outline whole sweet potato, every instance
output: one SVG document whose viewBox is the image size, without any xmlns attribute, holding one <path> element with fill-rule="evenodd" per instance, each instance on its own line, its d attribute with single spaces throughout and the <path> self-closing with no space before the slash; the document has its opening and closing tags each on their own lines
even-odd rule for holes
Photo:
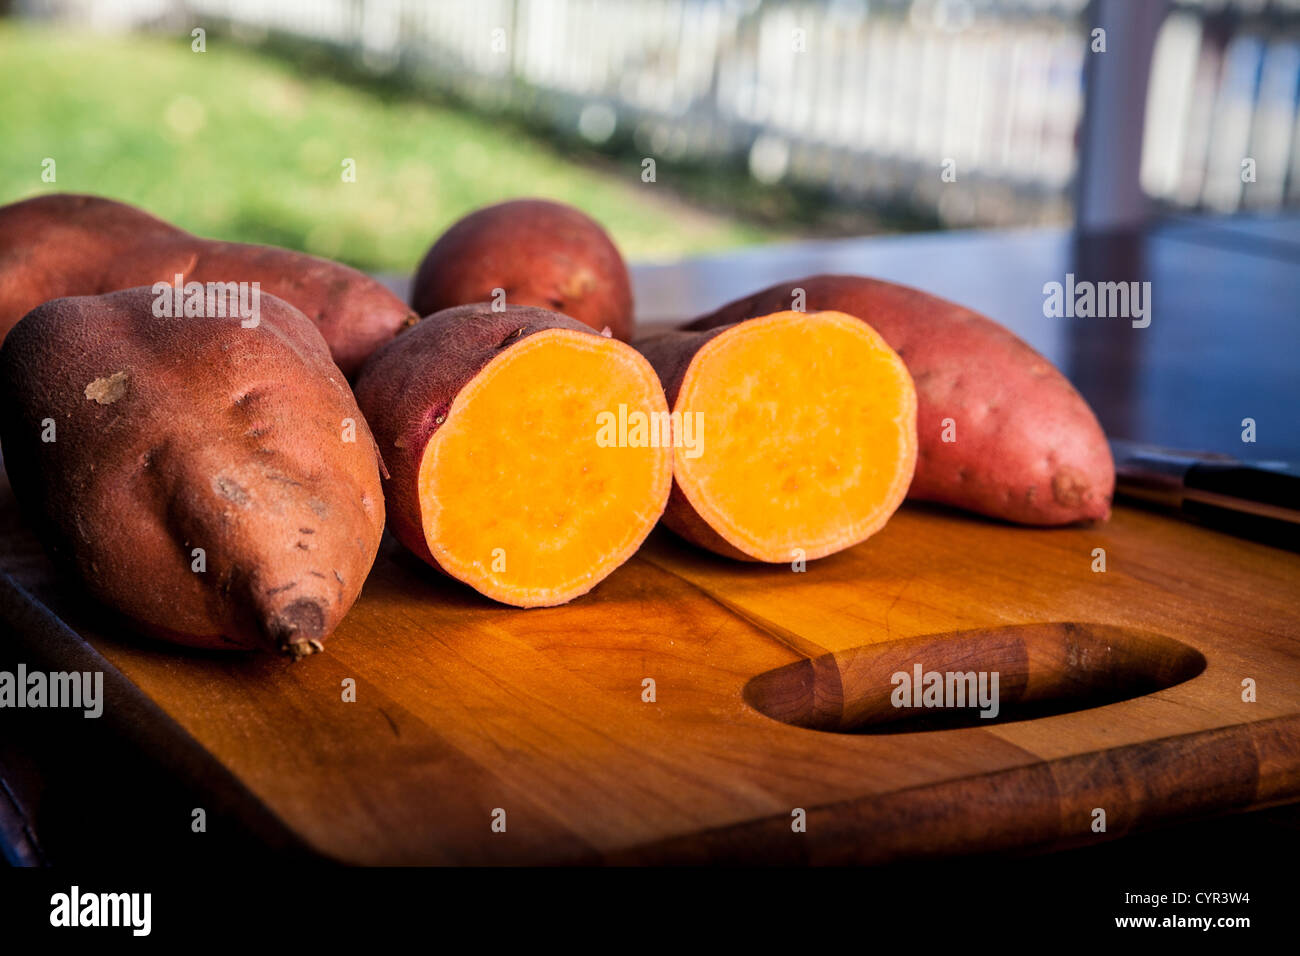
<svg viewBox="0 0 1300 956">
<path fill-rule="evenodd" d="M 0 443 L 15 496 L 56 563 L 80 579 L 95 598 L 133 619 L 148 633 L 177 643 L 210 648 L 274 647 L 298 657 L 318 649 L 356 599 L 377 552 L 384 520 L 377 449 L 350 391 L 313 324 L 295 308 L 271 296 L 262 296 L 258 326 L 245 329 L 237 318 L 160 318 L 153 315 L 154 292 L 142 287 L 100 296 L 60 298 L 41 305 L 16 324 L 0 349 Z"/>
<path fill-rule="evenodd" d="M 497 312 L 484 305 L 469 305 L 437 312 L 375 354 L 357 379 L 357 400 L 372 425 L 389 473 L 383 482 L 393 534 L 422 560 L 495 600 L 520 607 L 554 606 L 586 593 L 631 556 L 662 515 L 672 483 L 671 429 L 664 426 L 655 442 L 648 426 L 666 424 L 667 404 L 655 370 L 636 351 L 565 316 L 532 307 L 512 306 Z"/>
<path fill-rule="evenodd" d="M 325 339 L 336 364 L 350 377 L 374 349 L 417 321 L 418 317 L 380 283 L 349 267 L 298 252 L 274 247 L 201 239 L 131 206 L 92 196 L 56 194 L 26 200 L 0 208 L 0 339 L 28 312 L 47 300 L 68 296 L 93 295 L 185 277 L 183 282 L 260 283 L 260 292 L 280 297 L 311 318 Z"/>
<path fill-rule="evenodd" d="M 632 292 L 626 264 L 607 234 L 594 220 L 572 207 L 549 201 L 523 198 L 480 209 L 459 220 L 433 244 L 418 269 L 411 292 L 411 304 L 421 316 L 459 305 L 492 301 L 502 289 L 506 304 L 539 307 L 564 314 L 600 332 L 608 327 L 615 338 L 629 342 L 634 329 Z"/>
<path fill-rule="evenodd" d="M 1115 479 L 1113 460 L 1102 430 L 1088 404 L 1056 368 L 1010 331 L 974 311 L 908 287 L 857 276 L 821 275 L 781 283 L 726 305 L 685 327 L 701 331 L 786 309 L 799 301 L 794 290 L 801 290 L 806 311 L 835 310 L 854 315 L 874 328 L 905 362 L 916 386 L 919 452 L 910 498 L 939 502 L 1010 521 L 1033 525 L 1057 525 L 1108 517 Z"/>
</svg>

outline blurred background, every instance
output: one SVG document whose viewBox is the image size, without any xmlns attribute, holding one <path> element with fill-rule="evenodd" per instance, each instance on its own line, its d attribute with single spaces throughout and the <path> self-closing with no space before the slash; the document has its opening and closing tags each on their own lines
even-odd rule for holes
<svg viewBox="0 0 1300 956">
<path fill-rule="evenodd" d="M 295 247 L 378 272 L 409 273 L 436 234 L 472 208 L 517 195 L 540 195 L 576 204 L 604 223 L 630 258 L 644 262 L 790 239 L 964 227 L 1071 223 L 1089 137 L 1116 135 L 1107 125 L 1134 125 L 1141 142 L 1140 186 L 1156 215 L 1162 211 L 1259 212 L 1300 205 L 1300 0 L 1111 0 L 1113 11 L 1142 7 L 1150 25 L 1147 45 L 1110 30 L 1105 55 L 1133 60 L 1134 86 L 1110 91 L 1105 123 L 1085 124 L 1088 59 L 1097 11 L 1087 0 L 356 0 L 116 0 L 0 0 L 0 203 L 52 191 L 91 192 L 132 202 L 200 234 Z M 965 188 L 944 189 L 949 164 Z M 1255 160 L 1251 180 L 1240 173 L 1243 156 Z"/>
</svg>

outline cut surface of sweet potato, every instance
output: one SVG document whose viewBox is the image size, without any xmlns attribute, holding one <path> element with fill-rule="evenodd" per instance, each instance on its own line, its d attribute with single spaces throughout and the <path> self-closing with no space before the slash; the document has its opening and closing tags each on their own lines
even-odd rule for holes
<svg viewBox="0 0 1300 956">
<path fill-rule="evenodd" d="M 661 516 L 671 488 L 671 448 L 600 442 L 602 422 L 633 414 L 667 418 L 667 405 L 655 371 L 630 347 L 592 332 L 562 327 L 537 330 L 500 350 L 458 392 L 425 446 L 418 465 L 418 505 L 425 546 L 439 568 L 494 600 L 522 607 L 556 605 L 583 594 L 631 556 Z"/>
<path fill-rule="evenodd" d="M 661 389 L 647 367 L 637 368 L 634 355 L 597 336 L 556 329 L 536 333 L 490 362 L 457 396 L 444 423 L 428 442 L 421 462 L 419 483 L 424 532 L 428 548 L 443 569 L 495 600 L 524 606 L 562 603 L 586 591 L 633 552 L 660 515 L 670 487 L 671 463 L 666 449 L 599 446 L 597 440 L 599 415 L 617 414 L 618 406 L 659 414 L 667 412 Z"/>
<path fill-rule="evenodd" d="M 674 450 L 675 492 L 665 522 L 681 535 L 725 554 L 765 562 L 787 562 L 826 556 L 865 539 L 879 530 L 902 502 L 914 471 L 916 455 L 916 398 L 912 381 L 900 358 L 862 320 L 835 312 L 782 312 L 706 333 L 672 333 L 658 345 L 652 340 L 641 346 L 662 374 L 684 437 L 696 426 L 696 447 L 679 439 Z M 693 353 L 683 368 L 682 354 Z"/>
</svg>

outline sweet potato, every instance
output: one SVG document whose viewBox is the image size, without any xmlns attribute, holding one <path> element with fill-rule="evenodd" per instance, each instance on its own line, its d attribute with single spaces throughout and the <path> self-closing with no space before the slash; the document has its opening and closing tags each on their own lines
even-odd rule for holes
<svg viewBox="0 0 1300 956">
<path fill-rule="evenodd" d="M 671 487 L 671 435 L 657 445 L 644 430 L 640 436 L 609 429 L 610 420 L 667 415 L 666 400 L 653 369 L 631 348 L 564 316 L 531 307 L 506 307 L 502 312 L 473 304 L 436 313 L 379 351 L 363 369 L 357 383 L 357 400 L 372 426 L 390 473 L 384 484 L 393 534 L 424 561 L 497 601 L 522 607 L 558 605 L 587 592 L 633 553 L 661 516 Z"/>
<path fill-rule="evenodd" d="M 58 566 L 79 578 L 94 597 L 132 619 L 153 636 L 196 647 L 244 649 L 270 646 L 298 657 L 318 649 L 357 597 L 379 546 L 384 519 L 377 450 L 353 397 L 318 331 L 302 313 L 274 296 L 261 297 L 259 325 L 244 329 L 237 318 L 158 318 L 153 314 L 154 292 L 143 287 L 99 296 L 63 298 L 44 303 L 17 324 L 0 349 L 0 442 L 13 491 Z"/>
<path fill-rule="evenodd" d="M 615 338 L 628 342 L 633 336 L 633 304 L 629 275 L 624 261 L 607 234 L 595 221 L 574 208 L 548 200 L 522 199 L 480 209 L 459 220 L 433 244 L 419 267 L 412 287 L 411 304 L 421 316 L 455 306 L 497 300 L 497 289 L 504 291 L 504 304 L 534 306 L 564 314 L 600 332 L 607 327 Z"/>
<path fill-rule="evenodd" d="M 905 362 L 915 383 L 918 401 L 919 456 L 909 497 L 951 505 L 1008 521 L 1031 525 L 1059 525 L 1108 517 L 1115 479 L 1113 460 L 1100 425 L 1087 403 L 1057 369 L 1013 333 L 974 311 L 908 287 L 857 276 L 821 275 L 781 283 L 726 305 L 685 327 L 704 331 L 792 306 L 799 288 L 807 310 L 831 309 L 857 316 L 874 328 Z"/>
<path fill-rule="evenodd" d="M 419 318 L 381 284 L 348 266 L 281 248 L 201 239 L 129 205 L 93 196 L 56 194 L 31 199 L 0 208 L 0 339 L 29 311 L 52 298 L 97 294 L 173 280 L 180 273 L 186 282 L 258 282 L 262 293 L 278 296 L 306 314 L 318 327 L 339 367 L 350 377 L 372 351 Z"/>
<path fill-rule="evenodd" d="M 835 312 L 782 312 L 703 332 L 667 332 L 635 343 L 661 376 L 680 433 L 674 449 L 674 487 L 663 522 L 690 541 L 724 555 L 747 560 L 785 562 L 823 557 L 862 541 L 878 531 L 901 504 L 912 477 L 916 458 L 916 397 L 911 378 L 899 358 L 876 333 L 855 318 Z"/>
</svg>

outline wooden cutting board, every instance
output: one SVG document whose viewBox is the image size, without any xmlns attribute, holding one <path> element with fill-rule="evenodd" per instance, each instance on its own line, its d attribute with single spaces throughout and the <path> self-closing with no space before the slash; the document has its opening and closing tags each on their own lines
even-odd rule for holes
<svg viewBox="0 0 1300 956">
<path fill-rule="evenodd" d="M 590 595 L 561 608 L 524 611 L 496 606 L 413 561 L 388 539 L 361 598 L 322 654 L 296 663 L 274 657 L 203 654 L 141 641 L 54 576 L 4 483 L 0 488 L 0 610 L 6 666 L 106 667 L 110 693 L 102 726 L 189 776 L 230 827 L 247 825 L 287 851 L 354 863 L 757 862 L 869 862 L 989 850 L 1082 845 L 1165 823 L 1296 800 L 1300 790 L 1300 557 L 1121 506 L 1107 525 L 1087 529 L 1029 530 L 908 504 L 877 538 L 805 569 L 737 564 L 693 550 L 662 532 Z M 911 710 L 939 729 L 918 729 L 889 704 L 892 673 L 922 670 L 999 672 L 1002 715 L 993 722 L 963 711 Z M 46 756 L 85 732 L 85 720 L 64 720 L 36 745 Z M 190 835 L 190 809 L 148 807 L 182 839 Z M 34 840 L 55 811 L 26 805 Z M 1242 700 L 1246 679 L 1255 681 L 1256 701 Z M 1097 548 L 1105 550 L 1106 571 L 1093 571 Z M 343 700 L 348 680 L 355 681 L 355 703 Z"/>
</svg>

